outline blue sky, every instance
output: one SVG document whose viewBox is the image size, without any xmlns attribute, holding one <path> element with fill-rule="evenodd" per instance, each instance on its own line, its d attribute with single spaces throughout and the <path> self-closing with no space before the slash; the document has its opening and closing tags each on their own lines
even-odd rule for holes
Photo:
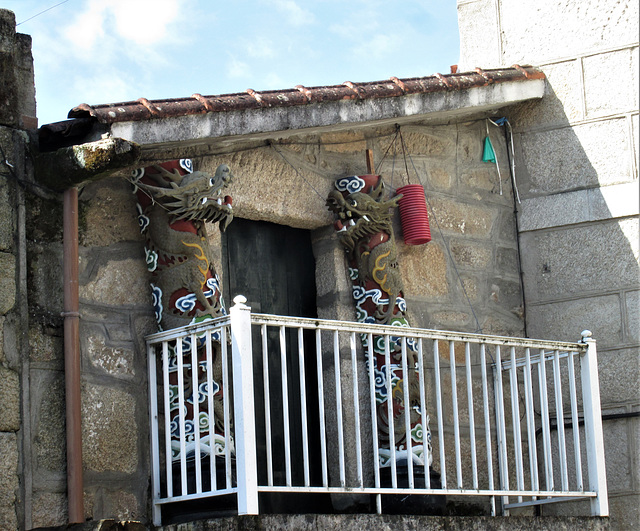
<svg viewBox="0 0 640 531">
<path fill-rule="evenodd" d="M 32 35 L 39 121 L 40 125 L 65 119 L 69 109 L 81 103 L 96 104 L 135 100 L 140 97 L 151 99 L 187 97 L 196 92 L 206 95 L 241 92 L 249 88 L 259 91 L 290 88 L 296 85 L 315 86 L 386 79 L 392 76 L 403 77 L 426 76 L 437 72 L 448 73 L 450 65 L 458 63 L 459 43 L 455 0 L 405 0 L 401 2 L 370 0 L 237 0 L 233 1 L 179 0 L 70 0 L 18 26 L 17 31 Z M 15 12 L 19 23 L 62 0 L 0 0 L 0 5 Z"/>
</svg>

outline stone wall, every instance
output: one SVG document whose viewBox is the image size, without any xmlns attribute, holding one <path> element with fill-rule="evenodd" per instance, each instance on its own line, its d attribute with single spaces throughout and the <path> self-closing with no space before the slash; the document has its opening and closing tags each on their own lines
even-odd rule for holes
<svg viewBox="0 0 640 531">
<path fill-rule="evenodd" d="M 143 336 L 155 330 L 142 240 L 137 225 L 134 196 L 124 175 L 85 185 L 80 194 L 80 296 L 83 399 L 82 408 L 86 518 L 132 518 L 149 521 L 149 468 L 146 360 Z M 512 200 L 509 184 L 505 180 L 501 197 L 495 165 L 480 162 L 485 129 L 484 121 L 455 125 L 402 127 L 403 138 L 419 175 L 410 169 L 410 180 L 423 183 L 442 232 L 432 218 L 433 242 L 414 248 L 402 243 L 399 222 L 396 227 L 399 243 L 400 261 L 411 322 L 414 326 L 494 333 L 522 335 L 523 329 Z M 355 316 L 342 248 L 335 235 L 325 200 L 337 176 L 366 173 L 364 149 L 372 148 L 376 162 L 381 160 L 395 134 L 394 128 L 369 128 L 365 130 L 289 138 L 285 146 L 260 148 L 193 160 L 196 169 L 213 172 L 219 163 L 228 163 L 236 176 L 227 193 L 233 196 L 235 216 L 309 229 L 316 261 L 317 303 L 319 317 L 352 320 Z M 31 201 L 26 231 L 29 248 L 30 360 L 32 439 L 30 453 L 33 480 L 31 517 L 33 526 L 60 525 L 66 520 L 66 504 L 63 355 L 62 351 L 61 208 L 59 197 Z M 402 158 L 387 158 L 377 170 L 393 188 L 408 183 Z M 220 236 L 216 227 L 208 228 L 218 271 L 222 272 Z"/>
<path fill-rule="evenodd" d="M 548 338 L 576 340 L 582 328 L 592 330 L 598 345 L 608 481 L 613 528 L 630 529 L 640 525 L 640 441 L 638 437 L 640 401 L 640 307 L 638 209 L 638 2 L 628 1 L 551 1 L 516 3 L 488 0 L 458 0 L 462 69 L 474 66 L 490 67 L 517 63 L 539 65 L 547 76 L 547 92 L 541 103 L 525 104 L 508 115 L 514 127 L 518 166 L 517 175 L 522 202 L 519 215 L 528 333 Z M 544 507 L 545 514 L 569 510 L 584 514 L 588 507 L 577 505 Z"/>
<path fill-rule="evenodd" d="M 15 18 L 12 12 L 0 9 L 0 243 L 0 529 L 14 530 L 22 524 L 22 516 L 24 479 L 20 473 L 25 432 L 21 417 L 22 413 L 21 392 L 23 385 L 23 355 L 26 344 L 26 304 L 24 276 L 24 243 L 21 222 L 24 217 L 24 201 L 25 191 L 22 183 L 30 173 L 25 150 L 29 140 L 26 129 L 35 127 L 35 105 L 30 36 L 15 33 Z"/>
</svg>

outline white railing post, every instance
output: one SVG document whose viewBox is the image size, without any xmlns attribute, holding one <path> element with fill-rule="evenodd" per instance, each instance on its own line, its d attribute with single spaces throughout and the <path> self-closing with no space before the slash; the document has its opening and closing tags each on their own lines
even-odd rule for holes
<svg viewBox="0 0 640 531">
<path fill-rule="evenodd" d="M 253 371 L 251 332 L 251 309 L 245 305 L 246 297 L 239 295 L 234 298 L 234 305 L 230 310 L 230 316 L 232 344 L 233 389 L 236 454 L 236 463 L 238 510 L 238 515 L 251 514 L 258 514 L 257 472 L 254 404 Z"/>
<path fill-rule="evenodd" d="M 588 346 L 581 358 L 581 373 L 586 447 L 588 470 L 589 490 L 596 492 L 596 497 L 591 499 L 591 511 L 593 516 L 609 516 L 609 511 L 606 476 L 602 421 L 597 360 L 596 340 L 591 339 L 592 332 L 585 330 L 582 334 L 582 342 Z"/>
</svg>

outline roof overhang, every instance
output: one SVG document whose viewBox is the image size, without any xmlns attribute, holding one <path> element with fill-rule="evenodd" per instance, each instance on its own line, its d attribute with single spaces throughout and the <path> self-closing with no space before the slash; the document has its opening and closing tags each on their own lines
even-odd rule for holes
<svg viewBox="0 0 640 531">
<path fill-rule="evenodd" d="M 505 113 L 504 108 L 526 101 L 543 98 L 545 88 L 545 75 L 536 68 L 515 66 L 510 68 L 462 73 L 354 84 L 349 82 L 337 86 L 288 89 L 258 93 L 250 89 L 246 93 L 211 96 L 194 95 L 190 98 L 150 101 L 143 98 L 136 101 L 92 106 L 83 104 L 71 110 L 69 116 L 72 120 L 46 125 L 40 129 L 40 143 L 42 151 L 55 151 L 67 146 L 83 144 L 109 138 L 121 140 L 139 147 L 140 159 L 144 161 L 228 152 L 280 139 L 329 131 L 352 130 L 389 125 L 456 123 Z"/>
</svg>

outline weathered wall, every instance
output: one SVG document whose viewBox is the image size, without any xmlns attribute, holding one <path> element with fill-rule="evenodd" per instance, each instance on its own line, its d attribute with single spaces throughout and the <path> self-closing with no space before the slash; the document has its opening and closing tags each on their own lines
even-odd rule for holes
<svg viewBox="0 0 640 531">
<path fill-rule="evenodd" d="M 35 105 L 30 36 L 15 33 L 15 18 L 12 12 L 0 9 L 0 257 L 0 529 L 14 530 L 22 523 L 22 516 L 24 479 L 20 474 L 25 428 L 21 420 L 21 391 L 24 382 L 23 359 L 26 331 L 26 304 L 24 276 L 24 245 L 22 228 L 24 215 L 24 191 L 19 184 L 19 180 L 26 180 L 31 171 L 27 162 L 26 148 L 28 141 L 26 129 L 35 127 Z"/>
<path fill-rule="evenodd" d="M 591 329 L 598 344 L 608 481 L 613 528 L 626 529 L 640 526 L 640 440 L 638 436 L 640 401 L 640 319 L 638 207 L 638 3 L 633 1 L 568 1 L 509 2 L 498 0 L 458 0 L 461 41 L 461 67 L 530 64 L 540 66 L 547 76 L 547 92 L 541 103 L 523 105 L 509 115 L 514 127 L 518 167 L 517 173 L 522 201 L 519 214 L 528 330 L 531 335 L 554 339 L 576 340 L 581 329 Z M 586 511 L 583 505 L 544 507 L 545 514 L 561 510 Z M 608 420 L 610 414 L 627 417 Z"/>
</svg>

